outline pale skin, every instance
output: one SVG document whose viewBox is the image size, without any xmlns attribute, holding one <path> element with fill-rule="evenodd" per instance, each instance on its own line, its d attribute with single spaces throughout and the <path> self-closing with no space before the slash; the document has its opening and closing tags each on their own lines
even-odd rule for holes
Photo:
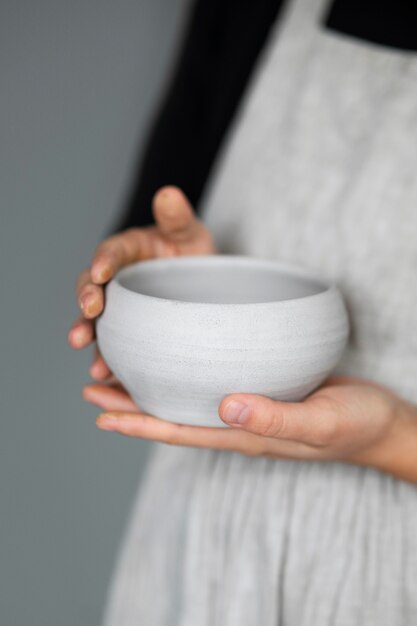
<svg viewBox="0 0 417 626">
<path fill-rule="evenodd" d="M 179 425 L 143 413 L 117 381 L 97 351 L 89 373 L 96 382 L 83 387 L 83 398 L 103 409 L 95 422 L 100 429 L 125 435 L 177 445 L 228 450 L 252 456 L 267 456 L 272 458 L 325 461 L 337 461 L 371 467 L 388 473 L 400 479 L 417 484 L 417 407 L 401 398 L 388 389 L 370 381 L 351 378 L 331 378 L 302 402 L 293 403 L 279 402 L 263 396 L 238 393 L 223 398 L 218 408 L 219 416 L 230 428 L 215 428 Z M 69 332 L 68 339 L 72 348 L 84 348 L 95 341 L 94 321 L 104 308 L 104 286 L 121 267 L 133 262 L 156 257 L 196 254 L 211 254 L 216 252 L 211 235 L 207 229 L 196 217 L 186 197 L 177 187 L 164 187 L 156 193 L 152 204 L 156 226 L 130 229 L 106 240 L 98 247 L 90 267 L 81 273 L 77 282 L 77 299 L 82 313 Z"/>
</svg>

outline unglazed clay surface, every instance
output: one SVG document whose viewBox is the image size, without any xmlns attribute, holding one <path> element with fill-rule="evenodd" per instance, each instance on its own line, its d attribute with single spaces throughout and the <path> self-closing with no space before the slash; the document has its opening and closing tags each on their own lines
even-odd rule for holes
<svg viewBox="0 0 417 626">
<path fill-rule="evenodd" d="M 342 298 L 336 287 L 326 285 L 300 268 L 265 260 L 246 257 L 216 255 L 168 258 L 141 262 L 123 269 L 109 284 L 106 290 L 106 307 L 97 324 L 98 345 L 108 365 L 143 411 L 170 421 L 196 425 L 225 426 L 218 416 L 217 408 L 224 395 L 238 392 L 255 393 L 286 401 L 299 401 L 317 387 L 332 371 L 342 355 L 348 337 L 348 318 Z"/>
</svg>

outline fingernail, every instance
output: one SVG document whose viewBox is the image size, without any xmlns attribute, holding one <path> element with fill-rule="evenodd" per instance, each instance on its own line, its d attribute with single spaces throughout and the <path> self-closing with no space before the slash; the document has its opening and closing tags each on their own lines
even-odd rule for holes
<svg viewBox="0 0 417 626">
<path fill-rule="evenodd" d="M 90 314 L 91 311 L 89 309 L 91 308 L 91 304 L 93 300 L 92 296 L 89 294 L 87 294 L 81 298 L 80 303 L 80 307 L 84 313 Z"/>
<path fill-rule="evenodd" d="M 98 416 L 96 420 L 96 424 L 98 428 L 105 430 L 115 430 L 118 423 L 118 417 L 110 413 L 103 413 Z"/>
<path fill-rule="evenodd" d="M 244 403 L 232 400 L 227 404 L 223 414 L 224 420 L 230 423 L 243 424 L 247 418 L 249 414 L 249 407 Z"/>
<path fill-rule="evenodd" d="M 102 271 L 99 271 L 99 279 L 102 281 L 107 282 L 111 277 L 111 271 L 110 267 L 106 266 L 105 267 L 100 270 Z"/>
<path fill-rule="evenodd" d="M 104 263 L 104 264 L 100 266 L 101 265 L 95 267 L 93 272 L 93 276 L 95 280 L 101 283 L 106 282 L 111 278 L 111 270 L 110 266 L 106 263 Z"/>
<path fill-rule="evenodd" d="M 97 315 L 101 312 L 99 306 L 99 302 L 96 296 L 92 296 L 87 304 L 85 311 L 85 316 L 90 319 L 93 318 L 97 317 Z"/>
</svg>

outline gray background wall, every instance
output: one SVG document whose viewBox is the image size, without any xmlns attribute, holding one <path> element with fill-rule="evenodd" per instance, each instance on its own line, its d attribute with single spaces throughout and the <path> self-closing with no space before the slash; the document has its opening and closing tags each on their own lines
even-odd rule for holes
<svg viewBox="0 0 417 626">
<path fill-rule="evenodd" d="M 5 626 L 90 626 L 99 625 L 107 587 L 117 549 L 148 450 L 145 443 L 97 431 L 94 422 L 97 411 L 82 402 L 79 391 L 87 377 L 90 354 L 70 351 L 65 336 L 76 311 L 72 290 L 76 274 L 88 262 L 94 248 L 120 207 L 136 154 L 172 56 L 188 3 L 184 0 L 16 0 L 0 3 L 0 275 L 1 279 L 0 334 L 0 625 Z"/>
</svg>

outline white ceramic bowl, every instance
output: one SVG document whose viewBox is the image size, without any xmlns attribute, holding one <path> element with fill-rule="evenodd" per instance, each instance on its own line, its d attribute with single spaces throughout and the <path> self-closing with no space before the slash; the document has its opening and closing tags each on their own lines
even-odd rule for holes
<svg viewBox="0 0 417 626">
<path fill-rule="evenodd" d="M 255 393 L 286 401 L 300 400 L 313 390 L 329 375 L 340 359 L 348 337 L 348 319 L 342 298 L 336 287 L 325 284 L 302 269 L 271 261 L 245 257 L 215 255 L 168 258 L 140 262 L 123 269 L 107 286 L 105 309 L 97 324 L 98 343 L 105 360 L 142 410 L 167 420 L 196 425 L 225 426 L 218 416 L 217 407 L 226 394 L 238 392 Z"/>
</svg>

